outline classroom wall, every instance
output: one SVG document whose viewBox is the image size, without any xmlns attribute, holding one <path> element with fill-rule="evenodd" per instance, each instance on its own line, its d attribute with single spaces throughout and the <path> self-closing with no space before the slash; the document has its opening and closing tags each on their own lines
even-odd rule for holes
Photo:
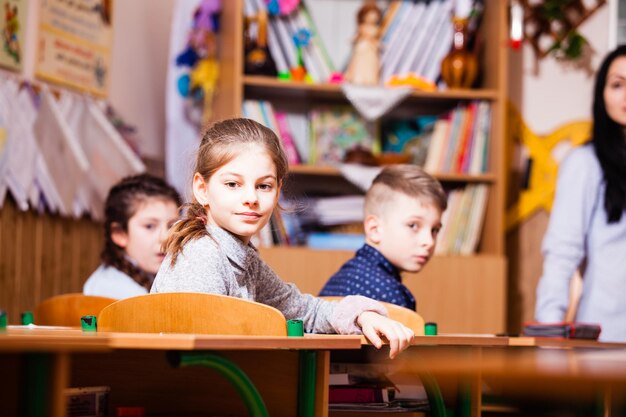
<svg viewBox="0 0 626 417">
<path fill-rule="evenodd" d="M 57 294 L 72 292 L 82 292 L 83 283 L 98 265 L 102 241 L 102 228 L 100 224 L 86 218 L 79 219 L 65 218 L 58 215 L 41 215 L 33 210 L 22 212 L 9 197 L 0 211 L 0 309 L 6 309 L 11 324 L 19 324 L 19 315 L 22 311 L 31 310 L 42 300 Z M 115 2 L 113 19 L 114 33 L 109 99 L 128 123 L 137 127 L 142 141 L 140 147 L 143 155 L 151 159 L 163 160 L 164 136 L 164 90 L 169 42 L 170 15 L 175 0 L 121 0 Z M 38 1 L 30 1 L 26 24 L 23 77 L 31 81 L 34 77 L 37 41 Z"/>
<path fill-rule="evenodd" d="M 592 52 L 588 70 L 570 63 L 559 61 L 550 56 L 538 61 L 530 45 L 525 43 L 521 51 L 509 51 L 509 96 L 512 103 L 521 114 L 525 122 L 534 133 L 546 135 L 565 124 L 579 120 L 590 120 L 594 79 L 594 73 L 604 56 L 613 46 L 611 29 L 614 25 L 614 4 L 608 4 L 602 7 L 579 27 L 579 31 L 589 42 Z M 523 322 L 533 319 L 535 300 L 535 289 L 542 272 L 541 245 L 550 214 L 542 210 L 529 217 L 525 222 L 508 233 L 506 243 L 509 262 L 508 315 L 508 326 L 511 331 L 519 330 Z M 514 201 L 516 196 L 509 196 L 508 201 Z"/>
<path fill-rule="evenodd" d="M 126 121 L 138 129 L 142 156 L 152 160 L 162 161 L 164 157 L 165 125 L 165 84 L 169 46 L 170 20 L 175 0 L 123 0 L 114 2 L 113 15 L 114 35 L 112 49 L 109 100 Z M 38 10 L 39 2 L 30 1 L 25 35 L 24 78 L 33 79 L 36 58 Z"/>
</svg>

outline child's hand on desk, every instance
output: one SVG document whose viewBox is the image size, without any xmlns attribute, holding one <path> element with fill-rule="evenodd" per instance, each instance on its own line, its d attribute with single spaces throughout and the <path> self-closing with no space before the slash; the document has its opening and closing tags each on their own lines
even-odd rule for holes
<svg viewBox="0 0 626 417">
<path fill-rule="evenodd" d="M 390 349 L 390 358 L 394 358 L 399 353 L 410 345 L 414 337 L 414 333 L 411 329 L 396 321 L 372 311 L 365 311 L 359 315 L 357 322 L 366 338 L 377 348 L 381 347 L 383 343 L 380 336 L 384 336 L 389 341 Z"/>
</svg>

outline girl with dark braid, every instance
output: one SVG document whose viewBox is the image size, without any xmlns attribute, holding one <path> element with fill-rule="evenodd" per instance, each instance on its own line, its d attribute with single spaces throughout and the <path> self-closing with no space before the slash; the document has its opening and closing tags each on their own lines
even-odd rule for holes
<svg viewBox="0 0 626 417">
<path fill-rule="evenodd" d="M 105 202 L 104 247 L 101 254 L 102 263 L 97 270 L 93 272 L 84 285 L 83 290 L 84 294 L 120 299 L 148 293 L 155 275 L 164 257 L 161 246 L 170 228 L 178 219 L 181 200 L 176 190 L 161 179 L 147 174 L 142 174 L 125 178 L 111 188 Z"/>
</svg>

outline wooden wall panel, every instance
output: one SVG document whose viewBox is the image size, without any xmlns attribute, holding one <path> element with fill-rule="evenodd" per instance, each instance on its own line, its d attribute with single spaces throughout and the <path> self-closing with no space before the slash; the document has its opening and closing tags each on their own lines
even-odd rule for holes
<svg viewBox="0 0 626 417">
<path fill-rule="evenodd" d="M 417 298 L 418 312 L 428 321 L 438 322 L 439 332 L 458 333 L 498 333 L 506 330 L 506 261 L 504 257 L 493 255 L 481 255 L 479 256 L 456 256 L 436 257 L 418 274 L 404 274 L 404 282 Z M 353 251 L 313 250 L 302 248 L 277 247 L 270 250 L 261 248 L 260 252 L 263 259 L 272 267 L 283 280 L 295 283 L 302 292 L 317 295 L 327 280 L 344 262 L 352 257 Z"/>
<path fill-rule="evenodd" d="M 42 214 L 32 211 L 23 212 L 18 210 L 13 201 L 9 197 L 0 211 L 0 308 L 7 310 L 10 324 L 19 324 L 21 311 L 32 310 L 38 302 L 54 295 L 70 292 L 81 292 L 83 283 L 98 265 L 102 241 L 101 225 L 88 219 L 78 219 L 64 218 L 58 215 Z"/>
</svg>

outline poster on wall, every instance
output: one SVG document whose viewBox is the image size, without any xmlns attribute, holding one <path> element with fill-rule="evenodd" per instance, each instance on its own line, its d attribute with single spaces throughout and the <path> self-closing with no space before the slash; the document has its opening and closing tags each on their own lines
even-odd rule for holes
<svg viewBox="0 0 626 417">
<path fill-rule="evenodd" d="M 102 97 L 106 96 L 108 88 L 112 39 L 112 0 L 42 0 L 39 19 L 38 54 L 35 73 L 38 78 L 61 84 Z"/>
<path fill-rule="evenodd" d="M 1 23 L 2 39 L 2 47 L 0 50 L 0 66 L 12 70 L 21 71 L 23 58 L 24 33 L 26 29 L 26 10 L 28 0 L 0 0 Z"/>
</svg>

